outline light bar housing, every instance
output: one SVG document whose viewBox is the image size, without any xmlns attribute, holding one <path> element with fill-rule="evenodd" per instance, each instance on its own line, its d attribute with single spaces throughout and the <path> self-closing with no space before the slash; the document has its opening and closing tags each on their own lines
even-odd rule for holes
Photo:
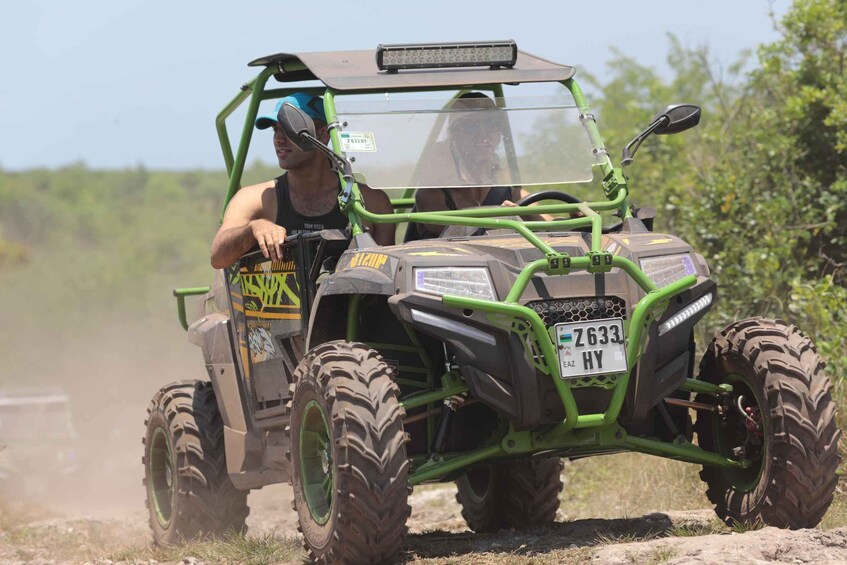
<svg viewBox="0 0 847 565">
<path fill-rule="evenodd" d="M 707 293 L 681 310 L 658 327 L 658 335 L 662 336 L 703 310 L 710 306 L 713 301 L 713 293 Z"/>
<path fill-rule="evenodd" d="M 517 46 L 514 40 L 498 41 L 448 43 L 400 44 L 378 45 L 376 51 L 376 64 L 380 71 L 396 72 L 401 69 L 416 69 L 487 66 L 493 69 L 504 67 L 510 68 L 515 65 L 517 57 Z"/>
<path fill-rule="evenodd" d="M 415 290 L 438 295 L 453 295 L 485 300 L 497 300 L 495 292 L 488 269 L 484 267 L 433 267 L 419 268 L 414 268 Z"/>
<path fill-rule="evenodd" d="M 640 266 L 644 272 L 654 283 L 658 288 L 662 288 L 689 275 L 698 275 L 697 270 L 693 261 L 689 253 L 667 255 L 661 256 L 644 257 L 639 260 Z"/>
</svg>

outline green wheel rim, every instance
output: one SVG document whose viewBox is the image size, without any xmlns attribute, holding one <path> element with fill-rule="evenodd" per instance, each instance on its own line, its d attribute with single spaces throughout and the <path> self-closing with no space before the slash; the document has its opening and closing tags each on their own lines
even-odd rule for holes
<svg viewBox="0 0 847 565">
<path fill-rule="evenodd" d="M 739 492 L 748 492 L 755 489 L 761 478 L 767 456 L 768 439 L 768 423 L 764 415 L 766 409 L 753 391 L 748 380 L 740 374 L 734 373 L 726 376 L 724 382 L 733 385 L 733 400 L 742 394 L 745 398 L 746 404 L 752 404 L 758 409 L 762 430 L 762 445 L 760 451 L 752 456 L 748 455 L 755 463 L 746 469 L 723 469 L 722 471 L 732 487 Z M 716 442 L 717 452 L 729 458 L 736 458 L 732 453 L 732 448 L 737 446 L 743 424 L 743 418 L 732 405 L 730 409 L 734 417 L 724 428 L 716 417 L 713 422 L 713 431 Z"/>
<path fill-rule="evenodd" d="M 315 521 L 323 526 L 329 519 L 334 499 L 334 462 L 332 458 L 332 445 L 329 435 L 329 429 L 324 411 L 317 401 L 312 400 L 307 403 L 301 420 L 300 431 L 300 458 L 301 484 L 303 492 L 310 514 Z"/>
<path fill-rule="evenodd" d="M 492 466 L 486 465 L 487 466 L 476 467 L 468 470 L 465 475 L 465 479 L 471 499 L 478 503 L 482 503 L 491 490 L 492 482 L 494 471 Z"/>
<path fill-rule="evenodd" d="M 148 460 L 148 472 L 150 492 L 153 504 L 153 510 L 157 520 L 161 527 L 168 528 L 172 515 L 175 486 L 175 475 L 169 440 L 165 432 L 160 426 L 154 430 L 150 443 L 150 450 Z"/>
</svg>

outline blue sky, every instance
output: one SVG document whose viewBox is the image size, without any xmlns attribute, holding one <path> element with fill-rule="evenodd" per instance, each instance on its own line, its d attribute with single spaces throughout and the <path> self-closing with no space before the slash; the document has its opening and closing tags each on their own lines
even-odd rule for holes
<svg viewBox="0 0 847 565">
<path fill-rule="evenodd" d="M 160 169 L 223 168 L 214 130 L 214 116 L 255 73 L 245 65 L 250 60 L 269 53 L 373 48 L 380 43 L 514 39 L 522 50 L 601 75 L 614 47 L 642 63 L 666 72 L 667 33 L 675 33 L 687 47 L 708 44 L 717 63 L 728 66 L 741 51 L 779 38 L 768 14 L 771 8 L 781 17 L 791 4 L 786 0 L 714 0 L 707 2 L 657 0 L 589 2 L 488 1 L 484 2 L 429 1 L 412 3 L 330 0 L 323 2 L 243 1 L 80 0 L 72 3 L 55 0 L 1 0 L 0 35 L 0 167 L 9 170 L 59 166 L 81 161 L 94 168 L 146 167 Z"/>
</svg>

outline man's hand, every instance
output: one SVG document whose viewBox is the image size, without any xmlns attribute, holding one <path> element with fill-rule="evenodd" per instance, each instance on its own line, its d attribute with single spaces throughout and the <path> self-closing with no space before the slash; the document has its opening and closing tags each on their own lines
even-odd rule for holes
<svg viewBox="0 0 847 565">
<path fill-rule="evenodd" d="M 285 240 L 286 234 L 285 228 L 265 219 L 257 219 L 250 222 L 250 228 L 253 236 L 261 250 L 264 257 L 273 261 L 283 261 L 282 246 Z"/>
</svg>

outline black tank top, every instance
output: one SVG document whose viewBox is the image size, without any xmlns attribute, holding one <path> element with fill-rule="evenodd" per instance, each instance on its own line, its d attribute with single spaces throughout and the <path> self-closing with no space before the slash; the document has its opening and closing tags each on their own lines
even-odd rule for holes
<svg viewBox="0 0 847 565">
<path fill-rule="evenodd" d="M 501 205 L 506 200 L 512 200 L 512 187 L 491 187 L 479 206 L 496 206 Z M 423 239 L 437 238 L 438 236 L 426 230 L 421 226 L 414 222 L 410 222 L 407 227 L 407 231 L 403 241 L 407 242 Z M 457 207 L 448 189 L 442 189 L 445 197 L 445 203 L 449 210 L 456 210 Z M 473 235 L 477 235 L 485 230 L 480 229 Z M 412 211 L 415 211 L 414 206 Z"/>
<path fill-rule="evenodd" d="M 347 216 L 341 212 L 337 205 L 328 213 L 318 216 L 303 216 L 295 210 L 291 202 L 287 174 L 286 173 L 275 179 L 275 188 L 277 200 L 277 208 L 276 223 L 286 228 L 287 233 L 296 233 L 316 231 L 324 229 L 345 229 L 349 223 Z"/>
</svg>

